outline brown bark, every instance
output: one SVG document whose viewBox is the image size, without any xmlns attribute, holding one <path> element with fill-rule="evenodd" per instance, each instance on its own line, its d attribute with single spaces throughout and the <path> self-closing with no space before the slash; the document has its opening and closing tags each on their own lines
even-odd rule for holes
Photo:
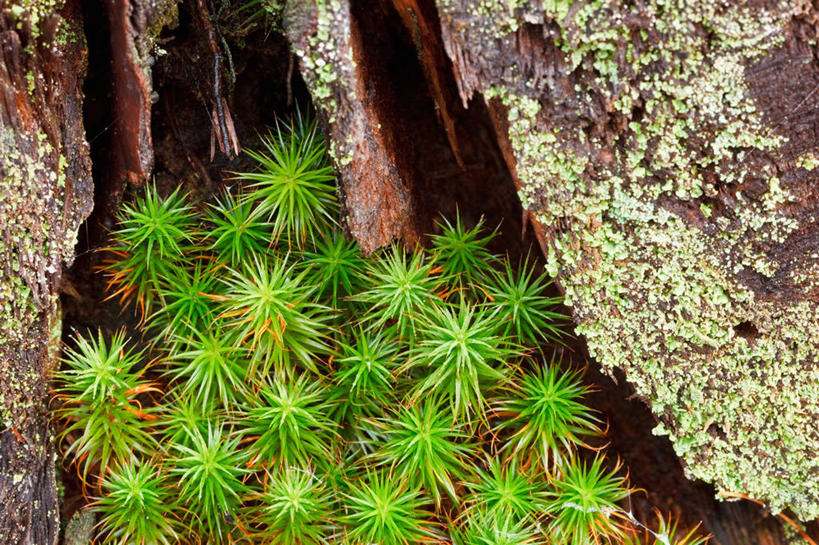
<svg viewBox="0 0 819 545">
<path fill-rule="evenodd" d="M 0 324 L 0 516 L 0 542 L 12 545 L 47 545 L 56 543 L 59 525 L 55 474 L 56 448 L 46 408 L 48 382 L 55 365 L 60 328 L 57 298 L 63 265 L 71 262 L 77 229 L 92 207 L 92 190 L 88 152 L 82 122 L 81 76 L 85 68 L 84 41 L 76 3 L 69 3 L 58 12 L 51 11 L 58 6 L 34 3 L 23 7 L 3 5 L 0 14 L 0 176 L 0 304 L 3 314 Z"/>
</svg>

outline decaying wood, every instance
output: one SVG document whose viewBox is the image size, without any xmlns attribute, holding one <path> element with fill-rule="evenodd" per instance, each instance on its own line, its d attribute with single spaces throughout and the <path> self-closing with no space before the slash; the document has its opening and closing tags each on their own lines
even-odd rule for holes
<svg viewBox="0 0 819 545">
<path fill-rule="evenodd" d="M 413 218 L 415 204 L 395 165 L 394 155 L 402 151 L 395 148 L 389 134 L 381 131 L 381 124 L 375 104 L 377 89 L 372 88 L 365 71 L 366 67 L 360 60 L 363 38 L 350 15 L 348 2 L 289 2 L 285 15 L 285 29 L 296 53 L 307 85 L 325 115 L 332 143 L 330 151 L 340 172 L 347 212 L 346 227 L 360 241 L 363 251 L 370 252 L 399 238 L 412 245 L 420 239 L 421 233 Z"/>
<path fill-rule="evenodd" d="M 59 4 L 35 3 L 0 8 L 0 218 L 0 445 L 0 543 L 12 545 L 50 545 L 56 543 L 59 522 L 55 477 L 56 449 L 47 411 L 47 384 L 54 366 L 61 333 L 57 300 L 63 265 L 71 262 L 77 229 L 92 207 L 90 164 L 82 122 L 81 76 L 85 61 L 84 42 L 76 4 L 65 5 L 58 13 Z"/>
</svg>

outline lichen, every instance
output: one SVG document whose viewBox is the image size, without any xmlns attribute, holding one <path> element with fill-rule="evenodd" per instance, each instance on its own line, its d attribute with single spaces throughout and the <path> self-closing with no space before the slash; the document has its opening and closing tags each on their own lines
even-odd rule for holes
<svg viewBox="0 0 819 545">
<path fill-rule="evenodd" d="M 48 17 L 58 12 L 64 6 L 64 0 L 17 0 L 3 8 L 13 16 L 18 30 L 22 29 L 24 24 L 30 25 L 32 35 L 35 39 L 40 37 L 43 24 Z"/>
<path fill-rule="evenodd" d="M 782 244 L 800 227 L 787 208 L 797 200 L 769 162 L 751 172 L 747 157 L 776 151 L 787 140 L 765 125 L 749 92 L 744 69 L 783 42 L 785 27 L 799 7 L 784 1 L 769 9 L 749 6 L 728 9 L 719 2 L 647 1 L 641 14 L 653 35 L 625 24 L 629 12 L 617 1 L 590 1 L 577 8 L 570 2 L 495 1 L 477 3 L 471 30 L 493 40 L 517 29 L 513 21 L 550 22 L 561 29 L 552 35 L 566 71 L 577 76 L 574 101 L 579 105 L 573 115 L 551 120 L 536 81 L 522 79 L 524 71 L 505 70 L 504 80 L 483 91 L 486 98 L 505 104 L 523 204 L 544 226 L 556 226 L 547 257 L 549 272 L 559 276 L 575 318 L 592 354 L 608 369 L 621 368 L 662 418 L 656 432 L 669 435 L 690 476 L 713 482 L 721 489 L 763 499 L 775 513 L 789 506 L 804 520 L 819 517 L 819 461 L 814 454 L 819 443 L 814 415 L 819 414 L 819 370 L 816 365 L 819 308 L 815 302 L 766 301 L 737 279 L 745 272 L 769 279 L 778 273 L 777 261 L 769 256 L 771 247 Z M 621 141 L 613 143 L 583 121 L 596 100 L 610 105 L 610 112 L 627 120 Z M 749 176 L 763 177 L 767 187 L 760 197 L 736 192 L 730 215 L 712 206 L 723 185 L 740 183 Z M 816 285 L 819 275 L 814 257 L 800 272 L 801 285 Z M 797 164 L 808 171 L 816 167 L 815 154 L 806 154 Z M 751 323 L 756 332 L 747 339 L 736 325 Z M 439 7 L 446 12 L 450 3 L 440 0 Z"/>
<path fill-rule="evenodd" d="M 350 34 L 345 23 L 350 20 L 349 6 L 339 0 L 320 0 L 308 9 L 306 4 L 289 2 L 285 14 L 285 27 L 290 29 L 293 53 L 299 58 L 304 79 L 314 103 L 322 112 L 328 124 L 333 125 L 338 121 L 339 109 L 339 95 L 344 95 L 349 102 L 356 99 L 357 89 L 350 83 L 356 81 L 350 71 L 355 65 Z M 331 141 L 329 153 L 337 167 L 344 167 L 352 162 L 356 143 L 351 137 L 345 140 L 336 138 Z M 305 26 L 314 24 L 314 28 L 307 30 Z M 300 39 L 293 39 L 297 34 Z"/>
</svg>

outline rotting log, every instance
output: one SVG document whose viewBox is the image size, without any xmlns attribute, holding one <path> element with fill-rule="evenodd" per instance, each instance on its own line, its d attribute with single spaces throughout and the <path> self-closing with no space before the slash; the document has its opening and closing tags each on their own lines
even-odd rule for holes
<svg viewBox="0 0 819 545">
<path fill-rule="evenodd" d="M 89 154 L 82 122 L 81 77 L 85 69 L 86 50 L 77 3 L 45 2 L 4 3 L 0 9 L 0 218 L 0 430 L 0 543 L 12 545 L 50 545 L 56 543 L 59 528 L 58 501 L 55 480 L 56 447 L 47 411 L 48 381 L 55 365 L 61 329 L 57 299 L 63 266 L 72 260 L 78 227 L 93 207 Z"/>
<path fill-rule="evenodd" d="M 526 214 L 539 236 L 551 272 L 556 275 L 590 351 L 609 372 L 620 367 L 660 420 L 655 433 L 668 434 L 689 475 L 712 483 L 725 494 L 744 494 L 763 501 L 774 513 L 787 508 L 806 521 L 819 517 L 819 345 L 817 192 L 819 104 L 819 65 L 816 61 L 817 6 L 808 1 L 743 0 L 542 2 L 442 0 L 435 2 L 392 1 L 405 23 L 423 36 L 424 9 L 436 12 L 444 47 L 465 108 L 477 97 L 485 100 Z M 289 1 L 285 26 L 311 93 L 328 126 L 347 201 L 349 230 L 368 251 L 402 236 L 412 243 L 420 236 L 410 219 L 420 204 L 405 188 L 413 184 L 395 168 L 400 154 L 372 111 L 380 89 L 367 87 L 367 67 L 358 61 L 367 44 L 346 0 Z M 431 95 L 438 101 L 437 80 L 441 65 L 421 46 Z M 446 129 L 448 109 L 437 106 Z"/>
</svg>

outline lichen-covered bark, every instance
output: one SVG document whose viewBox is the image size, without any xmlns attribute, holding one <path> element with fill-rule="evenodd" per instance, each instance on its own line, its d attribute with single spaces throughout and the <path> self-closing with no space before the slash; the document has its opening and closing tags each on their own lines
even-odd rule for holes
<svg viewBox="0 0 819 545">
<path fill-rule="evenodd" d="M 557 276 L 592 354 L 608 369 L 622 368 L 661 421 L 656 433 L 669 434 L 690 475 L 715 483 L 722 492 L 745 494 L 764 501 L 775 512 L 790 506 L 804 520 L 819 517 L 819 365 L 817 289 L 817 232 L 819 153 L 815 131 L 819 121 L 819 66 L 815 61 L 817 10 L 811 2 L 795 0 L 646 0 L 638 3 L 615 0 L 436 0 L 442 35 L 464 106 L 477 96 L 485 99 L 525 210 L 533 217 L 553 274 Z M 346 1 L 289 2 L 294 17 L 287 26 L 311 92 L 328 120 L 345 189 L 368 188 L 348 203 L 352 215 L 365 210 L 366 220 L 351 218 L 351 232 L 371 248 L 403 233 L 400 221 L 388 215 L 386 236 L 373 237 L 373 218 L 391 206 L 383 195 L 398 195 L 402 213 L 415 210 L 389 172 L 366 170 L 372 155 L 376 165 L 389 164 L 389 139 L 366 109 L 379 90 L 366 94 L 366 67 L 356 64 L 356 48 L 361 46 Z M 394 0 L 398 12 L 416 4 Z"/>
<path fill-rule="evenodd" d="M 661 420 L 656 432 L 669 434 L 690 475 L 714 482 L 722 492 L 746 494 L 765 501 L 775 512 L 789 506 L 804 519 L 819 517 L 819 388 L 817 304 L 817 242 L 816 139 L 819 69 L 813 58 L 815 8 L 808 2 L 646 1 L 632 5 L 614 0 L 538 2 L 437 0 L 446 47 L 455 67 L 463 99 L 481 92 L 501 118 L 514 155 L 523 204 L 549 233 L 548 263 L 566 291 L 566 301 L 593 354 L 609 369 L 621 367 Z"/>
<path fill-rule="evenodd" d="M 76 4 L 51 1 L 3 4 L 0 10 L 0 257 L 0 543 L 14 545 L 48 545 L 56 542 L 59 522 L 55 477 L 56 448 L 47 413 L 47 386 L 61 337 L 57 294 L 63 265 L 71 262 L 78 227 L 92 207 L 92 188 L 87 146 L 82 123 L 81 76 L 85 68 L 84 40 Z"/>
<path fill-rule="evenodd" d="M 345 0 L 289 0 L 284 15 L 284 26 L 313 99 L 330 131 L 330 153 L 341 174 L 342 190 L 347 211 L 346 226 L 359 242 L 363 250 L 369 252 L 398 238 L 414 244 L 421 235 L 413 221 L 413 201 L 396 168 L 392 155 L 400 152 L 382 131 L 374 105 L 373 91 L 362 64 L 357 61 L 362 46 L 360 34 L 351 16 L 349 3 Z"/>
</svg>

